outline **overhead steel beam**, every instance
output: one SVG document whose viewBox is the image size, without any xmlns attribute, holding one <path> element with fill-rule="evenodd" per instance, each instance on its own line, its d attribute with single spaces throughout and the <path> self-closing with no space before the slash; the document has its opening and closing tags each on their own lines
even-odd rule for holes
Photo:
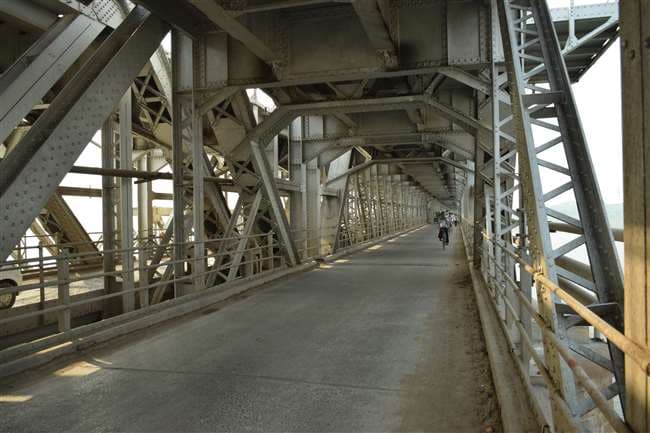
<svg viewBox="0 0 650 433">
<path fill-rule="evenodd" d="M 214 0 L 189 0 L 189 2 L 202 12 L 207 18 L 235 39 L 239 41 L 258 57 L 265 62 L 272 65 L 279 60 L 279 56 L 245 26 L 228 14 L 226 10 Z"/>
<path fill-rule="evenodd" d="M 264 4 L 250 5 L 240 9 L 231 9 L 227 10 L 228 14 L 234 17 L 240 16 L 246 14 L 282 10 L 309 6 L 313 6 L 333 4 L 349 4 L 353 0 L 281 0 L 279 1 L 272 1 Z"/>
<path fill-rule="evenodd" d="M 331 179 L 328 179 L 325 185 L 328 186 L 343 176 L 347 176 L 356 173 L 369 167 L 375 164 L 420 164 L 434 162 L 439 162 L 467 171 L 473 171 L 472 167 L 458 163 L 458 162 L 441 157 L 423 157 L 419 158 L 415 157 L 416 158 L 383 158 L 370 160 L 351 168 L 346 172 L 338 176 Z"/>
<path fill-rule="evenodd" d="M 4 0 L 0 2 L 0 13 L 6 14 L 40 30 L 46 30 L 57 20 L 57 15 L 33 2 L 24 0 Z"/>
<path fill-rule="evenodd" d="M 0 142 L 4 141 L 12 131 L 54 85 L 90 45 L 104 28 L 103 25 L 82 15 L 75 16 L 67 16 L 61 19 L 49 30 L 8 69 L 0 77 Z"/>
<path fill-rule="evenodd" d="M 490 82 L 485 80 L 480 77 L 473 75 L 473 74 L 458 67 L 441 67 L 439 70 L 440 74 L 452 79 L 469 87 L 491 97 L 491 86 Z M 498 93 L 500 101 L 510 105 L 510 98 L 508 94 L 499 89 Z"/>
<path fill-rule="evenodd" d="M 376 0 L 353 0 L 352 5 L 370 42 L 373 47 L 381 57 L 387 68 L 395 68 L 398 64 L 398 58 L 396 49 Z"/>
<path fill-rule="evenodd" d="M 492 129 L 476 119 L 427 95 L 402 96 L 347 100 L 322 101 L 296 104 L 282 105 L 272 112 L 271 116 L 251 131 L 239 144 L 228 152 L 235 154 L 247 146 L 250 140 L 254 140 L 264 144 L 285 127 L 296 115 L 321 114 L 333 112 L 343 112 L 347 113 L 377 111 L 403 110 L 409 107 L 429 107 L 445 118 L 457 124 L 467 131 L 490 133 Z"/>
<path fill-rule="evenodd" d="M 434 144 L 450 151 L 463 158 L 473 158 L 473 135 L 465 131 L 449 129 L 450 130 L 423 130 L 419 132 L 402 132 L 387 130 L 376 131 L 370 134 L 361 134 L 333 136 L 329 135 L 323 138 L 304 139 L 305 150 L 308 155 L 319 154 L 330 148 L 343 148 L 355 146 L 374 147 L 384 148 L 390 146 L 397 146 L 409 144 L 421 145 L 426 144 Z"/>
<path fill-rule="evenodd" d="M 360 146 L 366 146 L 366 141 L 362 138 L 351 137 L 349 138 L 343 138 L 331 140 L 332 139 L 312 140 L 303 140 L 303 152 L 302 159 L 304 163 L 318 157 L 325 152 L 330 151 L 334 149 L 341 150 L 344 152 L 351 147 Z"/>
<path fill-rule="evenodd" d="M 439 72 L 447 77 L 466 85 L 486 95 L 490 95 L 490 83 L 483 79 L 474 75 L 469 72 L 457 67 L 440 67 Z"/>
<path fill-rule="evenodd" d="M 200 38 L 203 33 L 213 27 L 211 23 L 198 11 L 184 0 L 134 0 L 134 2 L 144 7 L 187 35 L 194 39 Z"/>
</svg>

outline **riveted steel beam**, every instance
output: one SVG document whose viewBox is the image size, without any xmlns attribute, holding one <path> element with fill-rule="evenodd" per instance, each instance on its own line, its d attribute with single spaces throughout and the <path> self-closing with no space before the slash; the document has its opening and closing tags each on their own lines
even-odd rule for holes
<svg viewBox="0 0 650 433">
<path fill-rule="evenodd" d="M 92 137 L 112 111 L 137 74 L 157 48 L 168 29 L 167 24 L 138 6 L 129 16 L 109 37 L 69 84 L 64 88 L 15 149 L 2 162 L 0 172 L 0 202 L 6 211 L 5 218 L 0 221 L 0 257 L 7 257 L 25 231 L 29 226 Z"/>
</svg>

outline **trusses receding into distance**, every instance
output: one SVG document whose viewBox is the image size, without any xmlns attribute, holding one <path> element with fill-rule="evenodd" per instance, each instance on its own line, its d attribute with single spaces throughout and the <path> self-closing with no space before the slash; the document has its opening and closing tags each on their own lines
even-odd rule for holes
<svg viewBox="0 0 650 433">
<path fill-rule="evenodd" d="M 630 414 L 626 398 L 624 349 L 608 340 L 608 355 L 596 354 L 576 341 L 573 329 L 590 323 L 531 278 L 543 278 L 548 286 L 580 298 L 619 333 L 624 327 L 622 274 L 571 88 L 619 36 L 619 4 L 609 3 L 548 9 L 545 0 L 25 0 L 0 2 L 0 35 L 17 43 L 0 48 L 0 272 L 20 276 L 10 288 L 0 286 L 0 300 L 37 288 L 46 291 L 45 272 L 57 274 L 54 322 L 63 339 L 74 334 L 75 306 L 91 303 L 80 294 L 70 295 L 70 272 L 85 273 L 103 288 L 90 308 L 103 319 L 158 308 L 154 305 L 276 272 L 432 221 L 433 213 L 451 209 L 473 225 L 473 264 L 481 269 L 500 310 L 516 299 L 509 284 L 519 288 L 535 311 L 515 323 L 507 321 L 526 382 L 536 374 L 529 363 L 536 361 L 552 403 L 545 416 L 557 431 L 571 430 L 597 407 L 615 425 L 588 383 L 583 393 L 584 378 L 555 346 L 558 337 L 577 354 L 612 373 L 601 396 L 619 399 L 622 416 Z M 87 219 L 65 201 L 71 195 L 101 198 L 101 235 L 87 232 Z M 102 183 L 88 188 L 60 184 L 69 173 L 100 177 Z M 90 143 L 102 149 L 95 166 L 76 162 Z M 45 326 L 46 302 L 43 294 L 38 311 L 24 313 L 41 320 L 30 327 Z M 565 197 L 577 210 L 572 214 L 553 208 L 551 201 Z M 587 263 L 577 263 L 570 254 L 587 249 Z M 532 332 L 533 318 L 540 320 L 549 331 Z M 555 233 L 560 229 L 574 237 L 558 244 Z M 0 324 L 10 327 L 13 319 L 0 312 Z M 511 256 L 515 253 L 532 263 L 529 269 Z M 563 181 L 549 188 L 548 173 Z M 554 151 L 561 161 L 545 157 Z M 170 53 L 160 44 L 170 40 Z"/>
</svg>

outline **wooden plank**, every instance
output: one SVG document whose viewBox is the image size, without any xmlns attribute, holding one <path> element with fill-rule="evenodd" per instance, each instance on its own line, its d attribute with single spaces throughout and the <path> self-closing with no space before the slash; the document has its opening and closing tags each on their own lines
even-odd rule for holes
<svg viewBox="0 0 650 433">
<path fill-rule="evenodd" d="M 622 59 L 623 145 L 624 185 L 625 293 L 625 335 L 644 346 L 648 345 L 650 298 L 648 294 L 648 274 L 650 267 L 648 225 L 650 206 L 650 178 L 645 174 L 650 167 L 645 160 L 650 157 L 650 44 L 645 43 L 650 39 L 650 4 L 644 0 L 627 0 L 620 3 Z M 627 421 L 635 431 L 648 431 L 650 424 L 648 375 L 626 356 L 626 383 Z"/>
</svg>

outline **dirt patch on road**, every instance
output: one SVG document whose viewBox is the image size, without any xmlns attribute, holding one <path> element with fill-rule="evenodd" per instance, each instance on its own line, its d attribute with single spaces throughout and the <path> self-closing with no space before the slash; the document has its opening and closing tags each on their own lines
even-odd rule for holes
<svg viewBox="0 0 650 433">
<path fill-rule="evenodd" d="M 419 351 L 415 371 L 402 379 L 400 400 L 400 431 L 416 432 L 498 432 L 502 431 L 498 404 L 491 375 L 490 366 L 478 314 L 464 257 L 454 250 L 451 266 L 437 274 L 438 278 L 433 283 L 432 294 L 436 299 L 436 307 L 425 320 L 424 331 L 418 338 Z M 454 266 L 459 261 L 463 266 Z"/>
</svg>

